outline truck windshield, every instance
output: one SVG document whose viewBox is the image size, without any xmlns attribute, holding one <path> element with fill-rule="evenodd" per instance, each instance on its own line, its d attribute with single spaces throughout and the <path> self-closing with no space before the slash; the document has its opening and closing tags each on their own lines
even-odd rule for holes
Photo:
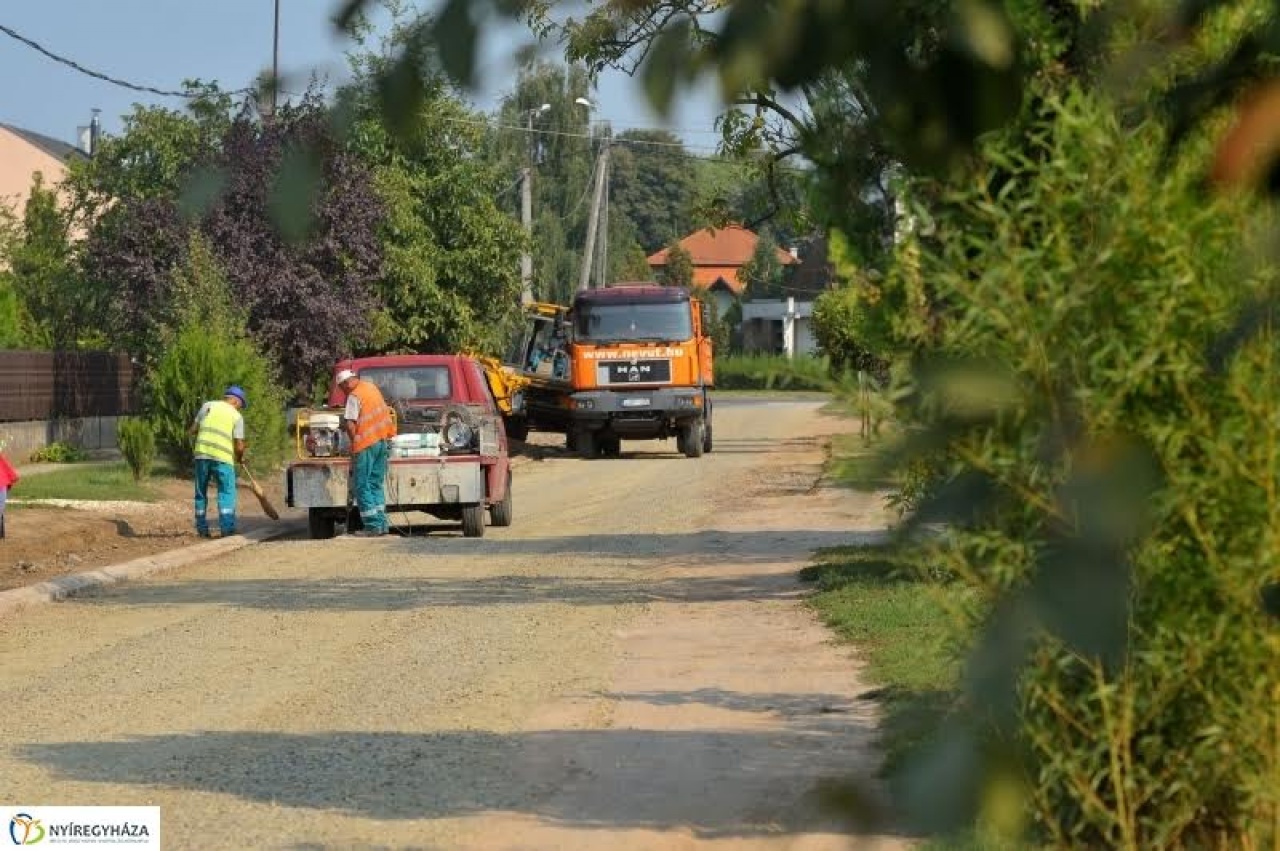
<svg viewBox="0 0 1280 851">
<path fill-rule="evenodd" d="M 689 302 L 665 303 L 624 303 L 596 303 L 579 305 L 575 312 L 575 335 L 578 340 L 598 342 L 664 341 L 686 341 L 694 336 Z"/>
<path fill-rule="evenodd" d="M 370 381 L 376 385 L 388 401 L 393 399 L 408 400 L 445 400 L 450 398 L 451 392 L 449 370 L 447 366 L 411 367 L 369 367 L 358 370 L 361 379 Z"/>
</svg>

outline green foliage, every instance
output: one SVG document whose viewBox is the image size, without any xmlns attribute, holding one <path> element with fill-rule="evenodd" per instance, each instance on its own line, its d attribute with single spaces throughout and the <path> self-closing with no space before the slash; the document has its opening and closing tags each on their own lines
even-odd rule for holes
<svg viewBox="0 0 1280 851">
<path fill-rule="evenodd" d="M 24 320 L 27 328 L 10 332 L 10 336 L 42 348 L 69 349 L 100 346 L 104 342 L 101 330 L 105 306 L 100 292 L 80 275 L 75 250 L 69 237 L 70 217 L 60 208 L 57 191 L 44 185 L 42 173 L 37 172 L 24 211 L 20 238 L 10 246 L 7 279 L 20 304 L 4 311 L 17 322 Z"/>
<path fill-rule="evenodd" d="M 188 474 L 192 467 L 194 438 L 188 431 L 202 404 L 207 401 L 221 398 L 228 385 L 239 384 L 248 396 L 248 407 L 243 411 L 250 466 L 271 467 L 281 458 L 288 438 L 285 422 L 285 392 L 277 382 L 272 364 L 247 336 L 242 315 L 233 301 L 226 281 L 207 248 L 201 248 L 202 240 L 194 239 L 187 265 L 174 276 L 184 291 L 199 294 L 199 301 L 190 302 L 175 333 L 147 380 L 145 391 L 147 418 L 154 428 L 158 449 L 175 470 Z"/>
<path fill-rule="evenodd" d="M 938 787 L 946 754 L 967 753 L 986 785 L 982 817 L 1058 846 L 1150 848 L 1271 843 L 1272 817 L 1280 810 L 1274 730 L 1280 646 L 1257 601 L 1259 582 L 1276 577 L 1273 527 L 1280 508 L 1273 483 L 1280 474 L 1274 412 L 1280 404 L 1276 342 L 1269 325 L 1218 371 L 1206 356 L 1240 309 L 1269 291 L 1270 277 L 1242 275 L 1236 254 L 1247 208 L 1200 196 L 1188 168 L 1161 170 L 1161 130 L 1149 124 L 1121 129 L 1105 101 L 1075 92 L 1048 98 L 1026 137 L 988 144 L 977 178 L 950 190 L 930 212 L 939 239 L 920 237 L 903 245 L 920 263 L 899 263 L 886 286 L 904 292 L 928 281 L 930 306 L 949 306 L 895 318 L 902 343 L 930 354 L 902 411 L 917 448 L 931 447 L 941 475 L 916 512 L 916 521 L 947 519 L 952 529 L 927 552 L 988 601 L 963 700 L 974 709 L 968 723 L 946 728 L 938 749 L 908 772 L 911 802 L 937 826 L 960 826 L 970 814 Z M 1032 822 L 1016 818 L 1015 798 L 1031 806 Z"/>
<path fill-rule="evenodd" d="M 813 331 L 820 351 L 839 369 L 862 370 L 880 372 L 882 361 L 870 347 L 886 342 L 878 338 L 873 326 L 884 313 L 876 309 L 875 290 L 868 286 L 846 285 L 837 289 L 824 292 L 815 300 L 812 318 Z"/>
<path fill-rule="evenodd" d="M 969 636 L 957 631 L 965 613 L 977 603 L 977 595 L 970 589 L 940 581 L 919 570 L 911 553 L 893 546 L 849 546 L 824 549 L 816 555 L 816 563 L 801 571 L 801 578 L 815 583 L 816 592 L 809 600 L 828 626 L 856 647 L 867 664 L 866 676 L 878 687 L 873 693 L 883 712 L 881 739 L 884 756 L 883 771 L 889 775 L 926 742 L 953 704 L 960 673 L 954 649 Z"/>
<path fill-rule="evenodd" d="M 750 259 L 740 270 L 740 276 L 746 285 L 746 293 L 749 298 L 769 299 L 783 297 L 782 286 L 784 274 L 784 268 L 778 256 L 778 246 L 769 230 L 761 233 Z"/>
<path fill-rule="evenodd" d="M 693 173 L 689 166 L 689 157 L 678 137 L 666 130 L 626 130 L 619 134 L 610 154 L 610 217 L 628 222 L 641 249 L 648 255 L 673 241 L 682 238 L 692 229 L 690 208 L 694 187 Z"/>
<path fill-rule="evenodd" d="M 659 282 L 666 286 L 673 286 L 691 289 L 693 282 L 693 264 L 691 254 L 678 242 L 673 242 L 667 249 L 666 263 L 658 273 Z"/>
<path fill-rule="evenodd" d="M 718 358 L 729 354 L 731 347 L 732 328 L 727 318 L 721 315 L 718 301 L 710 292 L 701 288 L 692 289 L 692 296 L 705 307 L 705 325 L 702 332 L 711 338 L 713 347 L 713 357 Z"/>
<path fill-rule="evenodd" d="M 156 442 L 155 431 L 148 421 L 142 418 L 130 417 L 121 420 L 118 425 L 117 439 L 120 450 L 135 480 L 141 481 L 149 476 L 156 456 Z"/>
<path fill-rule="evenodd" d="M 29 458 L 34 463 L 74 463 L 86 460 L 87 456 L 83 449 L 64 441 L 55 441 L 37 449 Z"/>
<path fill-rule="evenodd" d="M 717 350 L 715 361 L 715 373 L 716 387 L 723 390 L 776 390 L 809 391 L 830 390 L 832 386 L 829 371 L 829 363 L 822 359 L 800 357 L 789 359 L 779 355 L 753 354 L 737 354 L 723 355 Z"/>
</svg>

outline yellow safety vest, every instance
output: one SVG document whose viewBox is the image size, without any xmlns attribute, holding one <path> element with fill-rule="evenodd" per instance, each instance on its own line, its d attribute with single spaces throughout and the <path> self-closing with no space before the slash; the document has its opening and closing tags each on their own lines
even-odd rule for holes
<svg viewBox="0 0 1280 851">
<path fill-rule="evenodd" d="M 235 463 L 233 431 L 241 416 L 238 410 L 231 404 L 221 400 L 212 402 L 200 426 L 196 439 L 194 450 L 196 455 L 231 464 Z"/>
</svg>

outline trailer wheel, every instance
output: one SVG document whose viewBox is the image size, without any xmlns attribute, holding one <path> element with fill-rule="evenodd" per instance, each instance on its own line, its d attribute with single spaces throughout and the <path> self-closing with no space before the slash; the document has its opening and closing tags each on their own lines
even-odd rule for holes
<svg viewBox="0 0 1280 851">
<path fill-rule="evenodd" d="M 464 537 L 478 538 L 483 536 L 485 527 L 485 507 L 481 504 L 464 506 L 461 511 L 462 530 Z"/>
<path fill-rule="evenodd" d="M 513 516 L 513 501 L 511 487 L 511 476 L 508 472 L 507 479 L 507 486 L 504 498 L 499 502 L 490 506 L 490 519 L 493 526 L 498 527 L 508 527 L 512 524 Z"/>
<path fill-rule="evenodd" d="M 698 458 L 704 453 L 705 426 L 702 419 L 698 419 L 681 426 L 678 441 L 681 450 L 688 458 Z"/>
<path fill-rule="evenodd" d="M 335 518 L 326 509 L 310 508 L 308 514 L 308 531 L 311 539 L 329 539 L 334 537 L 335 531 Z"/>
</svg>

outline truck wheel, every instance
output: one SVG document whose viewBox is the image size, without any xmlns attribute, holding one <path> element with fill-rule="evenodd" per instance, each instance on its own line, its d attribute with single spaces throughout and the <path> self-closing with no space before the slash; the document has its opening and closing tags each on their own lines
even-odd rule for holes
<svg viewBox="0 0 1280 851">
<path fill-rule="evenodd" d="M 607 457 L 620 457 L 621 453 L 621 438 L 611 435 L 603 440 L 601 444 L 601 453 Z"/>
<path fill-rule="evenodd" d="M 527 419 L 523 416 L 519 417 L 514 417 L 506 421 L 506 432 L 509 439 L 523 442 L 527 439 L 529 432 L 529 427 Z"/>
<path fill-rule="evenodd" d="M 705 411 L 704 428 L 703 453 L 711 453 L 713 448 L 712 409 L 713 408 L 709 399 L 705 401 L 704 409 Z"/>
<path fill-rule="evenodd" d="M 600 455 L 596 432 L 587 429 L 583 429 L 575 434 L 574 441 L 575 448 L 580 457 L 587 459 L 593 459 Z"/>
<path fill-rule="evenodd" d="M 705 428 L 702 420 L 698 419 L 681 426 L 678 440 L 681 450 L 687 457 L 694 458 L 700 457 L 703 453 L 705 434 Z"/>
<path fill-rule="evenodd" d="M 511 483 L 511 476 L 508 472 L 507 479 L 507 486 L 505 496 L 501 501 L 490 506 L 490 520 L 492 525 L 496 527 L 508 527 L 512 524 L 513 514 Z"/>
<path fill-rule="evenodd" d="M 310 539 L 329 539 L 334 537 L 335 531 L 335 518 L 324 509 L 310 508 L 308 514 L 308 530 Z"/>
<path fill-rule="evenodd" d="M 464 537 L 478 538 L 483 536 L 485 527 L 485 508 L 482 504 L 464 506 L 461 511 L 462 530 Z"/>
</svg>

